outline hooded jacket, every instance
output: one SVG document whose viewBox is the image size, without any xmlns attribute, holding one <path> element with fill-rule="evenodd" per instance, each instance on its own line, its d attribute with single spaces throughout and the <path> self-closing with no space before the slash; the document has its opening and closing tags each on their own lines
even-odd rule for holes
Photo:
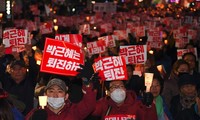
<svg viewBox="0 0 200 120">
<path fill-rule="evenodd" d="M 65 103 L 65 105 L 57 114 L 52 111 L 47 107 L 46 106 L 45 110 L 47 114 L 47 120 L 83 120 L 94 110 L 96 101 L 96 92 L 92 90 L 92 87 L 85 87 L 86 94 L 84 94 L 83 98 L 79 103 L 75 104 L 71 103 L 68 99 Z M 32 117 L 34 113 L 36 110 L 32 110 L 26 117 L 26 120 L 32 120 Z M 39 117 L 41 116 L 36 116 Z"/>
</svg>

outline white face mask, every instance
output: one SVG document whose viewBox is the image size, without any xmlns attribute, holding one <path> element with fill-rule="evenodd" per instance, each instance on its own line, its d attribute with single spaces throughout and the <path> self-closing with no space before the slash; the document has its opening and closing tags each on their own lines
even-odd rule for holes
<svg viewBox="0 0 200 120">
<path fill-rule="evenodd" d="M 64 97 L 59 98 L 49 97 L 48 97 L 47 101 L 50 106 L 55 109 L 57 109 L 61 107 L 65 102 Z"/>
<path fill-rule="evenodd" d="M 117 88 L 119 89 L 116 89 L 112 92 L 110 98 L 111 96 L 111 99 L 117 103 L 120 103 L 124 101 L 126 96 L 126 94 L 125 90 L 121 89 Z"/>
</svg>

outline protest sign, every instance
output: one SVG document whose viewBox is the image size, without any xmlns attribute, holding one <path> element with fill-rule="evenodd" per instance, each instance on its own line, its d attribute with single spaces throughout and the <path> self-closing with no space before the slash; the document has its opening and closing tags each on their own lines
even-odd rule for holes
<svg viewBox="0 0 200 120">
<path fill-rule="evenodd" d="M 102 81 L 103 80 L 109 81 L 116 80 L 127 80 L 127 73 L 125 61 L 121 56 L 113 56 L 111 57 L 107 57 L 99 58 L 95 59 L 95 63 L 93 65 L 94 71 L 99 73 L 99 75 Z"/>
<path fill-rule="evenodd" d="M 144 64 L 147 59 L 147 46 L 145 45 L 130 45 L 128 46 L 120 46 L 120 51 L 119 55 L 124 57 L 126 61 L 126 64 Z"/>
<path fill-rule="evenodd" d="M 45 46 L 40 71 L 45 72 L 56 74 L 74 76 L 77 74 L 76 70 L 80 68 L 79 65 L 84 63 L 83 54 L 81 48 L 77 46 L 67 42 L 55 40 L 55 39 L 46 38 Z"/>
</svg>

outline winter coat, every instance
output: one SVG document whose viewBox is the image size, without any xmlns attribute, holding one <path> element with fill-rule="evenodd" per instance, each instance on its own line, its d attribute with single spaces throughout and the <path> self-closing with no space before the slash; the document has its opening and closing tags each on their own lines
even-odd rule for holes
<svg viewBox="0 0 200 120">
<path fill-rule="evenodd" d="M 154 104 L 150 107 L 149 108 L 144 105 L 143 105 L 141 101 L 136 100 L 136 96 L 134 92 L 128 91 L 126 93 L 126 98 L 123 104 L 119 106 L 109 97 L 105 97 L 101 99 L 97 102 L 95 111 L 92 114 L 92 115 L 97 116 L 101 116 L 101 119 L 104 120 L 106 114 L 109 115 L 135 115 L 136 119 L 137 120 L 157 120 L 157 118 L 156 109 Z M 110 111 L 107 110 L 111 109 L 110 110 Z"/>
<path fill-rule="evenodd" d="M 94 110 L 96 101 L 96 92 L 92 90 L 92 87 L 85 87 L 86 94 L 84 94 L 83 98 L 79 103 L 75 104 L 71 103 L 70 101 L 66 101 L 65 105 L 57 114 L 52 111 L 47 107 L 45 109 L 47 113 L 47 120 L 83 120 Z M 36 110 L 37 109 L 33 109 L 26 117 L 26 120 L 31 120 L 31 118 L 33 114 Z"/>
</svg>

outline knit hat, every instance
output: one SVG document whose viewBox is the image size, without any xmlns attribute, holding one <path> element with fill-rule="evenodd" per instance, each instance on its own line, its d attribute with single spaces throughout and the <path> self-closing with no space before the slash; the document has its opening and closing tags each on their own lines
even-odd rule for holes
<svg viewBox="0 0 200 120">
<path fill-rule="evenodd" d="M 189 74 L 190 73 L 186 73 L 181 75 L 180 74 L 178 84 L 179 88 L 184 85 L 190 84 L 195 85 L 196 85 L 196 81 L 194 76 Z"/>
<path fill-rule="evenodd" d="M 63 91 L 67 92 L 68 89 L 66 88 L 68 88 L 63 80 L 56 78 L 54 78 L 50 80 L 45 88 L 45 91 L 51 87 L 51 86 L 56 85 L 60 87 Z"/>
</svg>

